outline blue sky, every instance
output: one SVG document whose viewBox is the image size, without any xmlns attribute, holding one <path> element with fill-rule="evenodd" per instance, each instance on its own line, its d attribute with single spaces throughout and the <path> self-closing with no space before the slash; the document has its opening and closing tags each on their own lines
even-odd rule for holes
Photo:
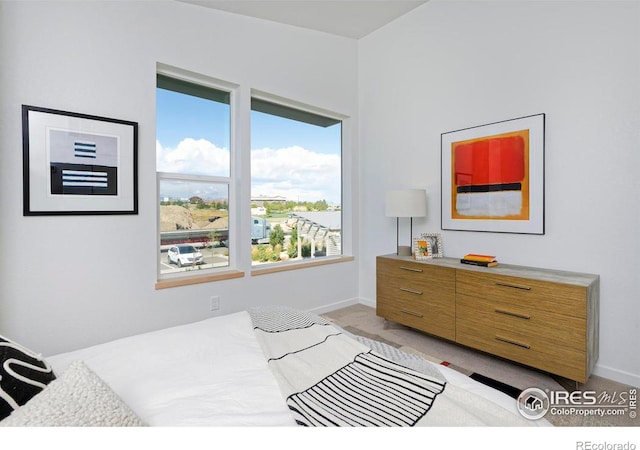
<svg viewBox="0 0 640 450">
<path fill-rule="evenodd" d="M 157 121 L 156 125 L 157 137 L 164 147 L 175 148 L 186 136 L 196 139 L 206 139 L 221 148 L 229 148 L 229 105 L 195 97 L 188 96 L 163 89 L 157 89 Z M 184 115 L 185 110 L 192 111 L 189 115 Z"/>
<path fill-rule="evenodd" d="M 278 148 L 298 146 L 320 153 L 335 154 L 340 148 L 341 130 L 339 125 L 324 128 L 319 126 L 282 118 L 258 112 L 252 111 L 251 117 L 252 127 L 251 139 L 252 149 L 269 148 Z M 286 126 L 286 134 L 282 131 Z"/>
<path fill-rule="evenodd" d="M 325 199 L 331 204 L 340 204 L 340 157 L 341 125 L 324 128 L 253 111 L 251 115 L 252 171 L 252 195 L 280 195 L 292 200 L 313 201 Z M 162 89 L 157 89 L 157 162 L 159 171 L 222 176 L 229 176 L 229 105 L 176 93 Z"/>
</svg>

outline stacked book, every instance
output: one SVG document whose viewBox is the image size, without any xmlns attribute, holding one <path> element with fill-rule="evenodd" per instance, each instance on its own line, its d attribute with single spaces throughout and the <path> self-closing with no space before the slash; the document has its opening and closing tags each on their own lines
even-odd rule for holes
<svg viewBox="0 0 640 450">
<path fill-rule="evenodd" d="M 460 261 L 461 263 L 466 264 L 487 267 L 494 267 L 498 265 L 498 263 L 495 256 L 486 255 L 478 254 L 466 254 Z"/>
</svg>

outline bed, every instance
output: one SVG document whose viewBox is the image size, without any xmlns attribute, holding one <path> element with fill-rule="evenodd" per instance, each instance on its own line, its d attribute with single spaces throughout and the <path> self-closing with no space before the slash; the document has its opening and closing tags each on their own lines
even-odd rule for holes
<svg viewBox="0 0 640 450">
<path fill-rule="evenodd" d="M 514 399 L 453 370 L 379 342 L 351 334 L 317 315 L 282 306 L 271 306 L 249 310 L 125 338 L 71 352 L 40 358 L 43 372 L 50 368 L 51 381 L 42 383 L 41 389 L 0 422 L 0 426 L 203 426 L 297 427 L 307 426 L 549 426 L 547 420 L 528 421 L 519 413 Z"/>
</svg>

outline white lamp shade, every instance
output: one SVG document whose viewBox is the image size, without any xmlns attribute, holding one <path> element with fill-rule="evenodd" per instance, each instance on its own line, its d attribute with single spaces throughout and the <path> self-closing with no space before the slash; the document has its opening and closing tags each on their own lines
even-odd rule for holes
<svg viewBox="0 0 640 450">
<path fill-rule="evenodd" d="M 386 195 L 386 217 L 422 217 L 426 216 L 426 190 L 422 189 L 408 189 L 404 190 L 397 190 L 389 191 Z"/>
</svg>

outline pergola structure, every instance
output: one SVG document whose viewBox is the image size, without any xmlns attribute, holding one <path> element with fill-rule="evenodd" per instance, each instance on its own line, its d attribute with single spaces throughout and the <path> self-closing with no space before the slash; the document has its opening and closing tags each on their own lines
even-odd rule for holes
<svg viewBox="0 0 640 450">
<path fill-rule="evenodd" d="M 302 243 L 303 239 L 307 239 L 311 244 L 311 257 L 316 257 L 316 243 L 321 242 L 326 253 L 321 256 L 332 256 L 341 254 L 341 211 L 322 211 L 320 212 L 297 212 L 290 215 L 289 226 L 297 227 L 298 233 L 298 255 L 301 255 Z"/>
</svg>

